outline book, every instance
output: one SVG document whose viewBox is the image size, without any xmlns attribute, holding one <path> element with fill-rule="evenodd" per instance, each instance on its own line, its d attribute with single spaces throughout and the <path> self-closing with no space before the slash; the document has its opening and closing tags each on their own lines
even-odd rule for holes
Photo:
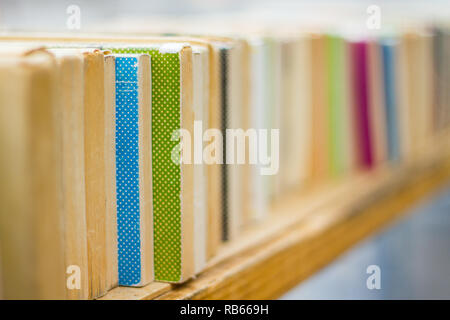
<svg viewBox="0 0 450 320">
<path fill-rule="evenodd" d="M 330 148 L 329 142 L 327 105 L 328 101 L 328 83 L 326 71 L 326 35 L 312 34 L 311 37 L 310 53 L 311 61 L 311 88 L 312 92 L 311 99 L 312 116 L 311 137 L 312 138 L 310 163 L 311 183 L 317 183 L 323 181 L 330 176 L 329 156 Z"/>
<path fill-rule="evenodd" d="M 151 130 L 151 63 L 149 55 L 126 55 L 114 54 L 115 62 L 115 78 L 116 100 L 115 118 L 116 122 L 115 139 L 116 164 L 117 218 L 118 266 L 119 285 L 132 286 L 143 286 L 153 280 L 153 231 L 151 157 L 152 153 Z"/>
<path fill-rule="evenodd" d="M 220 80 L 219 51 L 209 41 L 208 39 L 177 36 L 163 39 L 147 38 L 152 42 L 180 42 L 180 41 L 191 44 L 195 52 L 193 50 L 193 59 L 197 60 L 197 65 L 201 65 L 201 71 L 193 64 L 193 71 L 197 76 L 203 74 L 200 78 L 193 75 L 193 84 L 195 87 L 193 100 L 201 100 L 203 120 L 203 138 L 205 139 L 203 153 L 203 164 L 206 169 L 207 181 L 206 179 L 205 195 L 207 203 L 207 211 L 206 230 L 207 234 L 206 249 L 206 259 L 209 260 L 216 254 L 222 238 L 220 220 L 221 222 L 221 169 L 220 165 L 216 160 L 222 161 L 222 141 L 215 141 L 216 137 L 206 134 L 208 129 L 216 130 L 220 129 L 220 89 L 219 91 Z M 194 220 L 194 224 L 198 226 L 202 225 L 201 215 L 196 215 L 197 221 Z M 207 146 L 219 145 L 219 150 L 215 150 L 211 151 Z M 201 106 L 194 102 L 194 108 L 198 108 Z M 203 245 L 194 251 L 203 250 Z M 194 190 L 199 185 L 194 183 Z M 196 118 L 199 112 L 196 112 L 194 117 Z M 198 90 L 203 86 L 203 90 Z M 207 109 L 204 108 L 207 103 Z M 200 270 L 199 266 L 196 271 Z"/>
<path fill-rule="evenodd" d="M 8 299 L 62 299 L 66 298 L 62 224 L 59 193 L 60 183 L 60 155 L 58 143 L 56 123 L 57 105 L 57 67 L 54 57 L 43 49 L 22 52 L 21 54 L 0 54 L 0 151 L 2 155 L 0 165 L 0 238 L 2 257 L 3 287 L 3 298 Z"/>
<path fill-rule="evenodd" d="M 442 25 L 437 25 L 432 28 L 433 36 L 433 60 L 434 82 L 435 86 L 434 95 L 434 103 L 435 107 L 434 118 L 434 127 L 437 132 L 441 132 L 450 126 L 450 95 L 449 91 L 450 83 L 449 59 L 450 53 L 450 30 L 448 26 Z"/>
<path fill-rule="evenodd" d="M 378 41 L 374 40 L 370 40 L 367 45 L 368 73 L 368 89 L 369 113 L 370 126 L 373 143 L 373 162 L 375 166 L 378 165 L 383 164 L 387 158 L 386 118 L 384 101 L 383 96 L 383 87 L 381 47 Z"/>
<path fill-rule="evenodd" d="M 391 38 L 385 38 L 381 40 L 381 42 L 383 69 L 383 85 L 385 112 L 385 119 L 387 142 L 387 157 L 391 164 L 396 163 L 400 160 L 400 141 L 398 123 L 397 96 L 396 83 L 397 85 L 396 76 L 396 54 L 395 52 L 397 45 L 395 40 Z"/>
<path fill-rule="evenodd" d="M 282 57 L 281 40 L 271 35 L 268 40 L 269 49 L 270 69 L 269 74 L 271 79 L 270 84 L 271 88 L 269 97 L 270 101 L 269 116 L 271 120 L 270 129 L 277 129 L 282 130 L 281 124 L 282 96 Z M 280 199 L 282 187 L 282 180 L 280 172 L 271 176 L 270 189 L 270 197 L 272 203 Z M 280 136 L 280 142 L 282 139 Z"/>
<path fill-rule="evenodd" d="M 55 40 L 45 42 L 41 40 L 42 44 L 54 51 L 69 54 L 80 54 L 83 58 L 83 68 L 84 140 L 84 158 L 86 201 L 86 226 L 88 257 L 88 276 L 89 298 L 96 298 L 101 296 L 118 284 L 116 211 L 115 166 L 115 121 L 114 117 L 115 109 L 115 78 L 114 74 L 115 64 L 113 57 L 105 57 L 99 48 L 82 42 L 59 42 Z"/>
<path fill-rule="evenodd" d="M 244 163 L 239 165 L 240 172 L 239 176 L 241 188 L 241 208 L 242 214 L 240 228 L 243 229 L 247 227 L 253 223 L 253 211 L 251 197 L 251 191 L 252 165 L 250 162 L 251 140 L 253 135 L 249 129 L 255 129 L 251 127 L 251 94 L 250 90 L 251 82 L 251 52 L 250 44 L 247 38 L 241 36 L 236 39 L 239 43 L 241 47 L 240 54 L 240 66 L 241 70 L 240 79 L 240 88 L 241 106 L 239 111 L 240 123 L 240 128 L 244 131 L 245 137 L 245 147 L 244 151 L 245 157 Z"/>
<path fill-rule="evenodd" d="M 110 55 L 105 55 L 104 60 L 104 75 L 105 97 L 105 171 L 106 197 L 106 219 L 105 223 L 106 237 L 106 262 L 107 268 L 105 272 L 106 280 L 106 286 L 108 290 L 118 286 L 119 277 L 118 270 L 117 215 L 116 171 L 116 149 L 115 145 L 116 131 L 116 68 L 115 57 Z"/>
<path fill-rule="evenodd" d="M 215 161 L 207 166 L 208 180 L 208 192 L 207 196 L 208 206 L 208 227 L 207 256 L 208 260 L 215 256 L 219 247 L 222 238 L 221 231 L 221 210 L 222 206 L 221 199 L 221 189 L 222 181 L 220 164 Z M 220 129 L 220 91 L 219 87 L 220 83 L 220 76 L 219 53 L 217 49 L 212 46 L 208 41 L 206 44 L 201 44 L 208 48 L 209 55 L 208 59 L 209 73 L 208 77 L 209 81 L 209 86 L 208 90 L 209 94 L 208 120 L 208 129 Z M 220 147 L 218 151 L 218 158 L 222 158 L 222 150 Z M 223 141 L 218 141 L 219 145 Z M 200 45 L 197 41 L 196 45 Z"/>
<path fill-rule="evenodd" d="M 413 162 L 418 159 L 424 148 L 428 143 L 432 130 L 433 123 L 432 106 L 433 102 L 432 95 L 433 86 L 432 67 L 432 44 L 430 35 L 419 30 L 413 30 L 401 35 L 399 39 L 398 52 L 399 92 L 400 126 L 402 151 L 405 161 L 409 162 Z"/>
<path fill-rule="evenodd" d="M 61 195 L 64 232 L 64 244 L 65 270 L 70 272 L 71 276 L 66 287 L 67 299 L 85 299 L 89 298 L 88 285 L 88 268 L 87 245 L 86 211 L 85 169 L 84 164 L 84 106 L 83 102 L 84 90 L 84 66 L 82 53 L 64 49 L 48 49 L 55 55 L 58 68 L 58 100 L 57 119 L 59 144 L 61 148 Z M 76 276 L 79 271 L 79 277 Z"/>
<path fill-rule="evenodd" d="M 354 41 L 350 43 L 350 53 L 353 63 L 351 67 L 352 71 L 353 106 L 353 114 L 356 127 L 355 136 L 356 136 L 357 164 L 360 169 L 371 169 L 374 163 L 373 154 L 373 142 L 370 115 L 370 108 L 368 94 L 368 80 L 369 76 L 368 61 L 368 46 L 366 41 Z"/>
<path fill-rule="evenodd" d="M 203 109 L 203 130 L 211 129 L 214 130 L 220 129 L 220 89 L 219 91 L 220 79 L 219 52 L 210 42 L 207 38 L 197 38 L 181 36 L 158 38 L 152 37 L 146 38 L 145 42 L 181 42 L 191 44 L 195 50 L 193 53 L 193 59 L 201 60 L 203 89 L 200 95 L 196 89 L 192 98 L 198 100 L 198 96 L 202 96 L 202 105 L 208 104 L 207 109 Z M 222 150 L 215 150 L 210 153 L 208 147 L 216 144 L 222 147 L 222 141 L 215 141 L 215 136 L 203 135 L 205 140 L 203 164 L 207 163 L 206 168 L 207 180 L 206 184 L 207 214 L 206 230 L 207 234 L 206 249 L 207 260 L 211 259 L 216 253 L 221 241 L 221 228 L 220 223 L 221 217 L 221 213 L 218 209 L 221 205 L 221 170 L 220 165 L 216 160 L 221 158 Z M 196 226 L 202 225 L 201 218 L 201 214 L 193 218 L 200 218 L 200 221 L 193 221 Z M 194 77 L 193 84 L 196 88 L 201 87 L 199 83 Z M 198 67 L 193 66 L 193 72 L 200 74 Z M 194 251 L 202 250 L 202 246 Z M 199 107 L 194 102 L 194 108 Z M 207 55 L 207 61 L 204 60 Z M 197 183 L 194 187 L 196 190 Z"/>
<path fill-rule="evenodd" d="M 328 125 L 329 129 L 328 133 L 329 153 L 329 167 L 331 177 L 335 178 L 340 177 L 349 172 L 353 166 L 352 146 L 353 136 L 351 116 L 351 112 L 350 87 L 349 82 L 350 78 L 347 41 L 338 35 L 328 34 L 326 42 L 327 83 L 328 92 Z"/>
<path fill-rule="evenodd" d="M 221 127 L 223 139 L 222 191 L 222 202 L 223 206 L 222 219 L 222 237 L 223 241 L 229 241 L 235 239 L 240 231 L 242 221 L 243 207 L 242 196 L 241 169 L 237 163 L 236 149 L 232 152 L 230 143 L 234 139 L 227 131 L 227 129 L 236 129 L 240 128 L 240 112 L 241 102 L 239 94 L 236 90 L 240 88 L 239 74 L 242 71 L 239 64 L 240 48 L 231 42 L 219 44 L 220 48 L 221 78 L 221 97 L 222 101 L 221 112 Z M 235 156 L 232 156 L 233 152 Z"/>
<path fill-rule="evenodd" d="M 281 108 L 280 112 L 281 116 L 280 131 L 280 164 L 279 173 L 281 181 L 281 192 L 286 192 L 303 187 L 308 174 L 308 161 L 307 157 L 308 153 L 308 145 L 307 141 L 310 136 L 310 121 L 308 120 L 311 110 L 311 93 L 309 85 L 309 81 L 311 76 L 309 63 L 310 45 L 309 39 L 305 36 L 295 35 L 281 37 L 281 54 L 282 66 L 281 88 L 282 92 L 281 97 Z"/>
<path fill-rule="evenodd" d="M 112 125 L 106 113 L 114 110 L 112 105 L 106 105 L 107 100 L 111 103 L 111 97 L 105 99 L 105 57 L 99 49 L 78 49 L 84 56 L 84 127 L 86 204 L 87 241 L 88 253 L 89 297 L 94 298 L 102 296 L 117 283 L 117 276 L 114 277 L 113 283 L 108 283 L 109 275 L 117 270 L 116 265 L 109 265 L 111 255 L 118 255 L 114 249 L 115 239 L 114 228 L 108 226 L 115 225 L 116 216 L 114 210 L 107 211 L 107 200 L 114 196 L 107 193 L 113 191 L 107 185 L 107 181 L 111 181 L 111 176 L 115 174 L 111 169 L 111 162 L 115 161 L 111 157 L 111 152 L 107 152 L 114 142 L 110 133 L 107 137 L 107 124 Z"/>
<path fill-rule="evenodd" d="M 433 131 L 433 112 L 432 114 L 433 98 L 432 49 L 432 39 L 429 33 L 421 30 L 417 30 L 404 36 L 408 74 L 407 80 L 409 100 L 408 111 L 411 120 L 409 130 L 410 138 L 413 143 L 411 143 L 411 156 L 414 160 L 419 159 L 428 145 Z"/>
<path fill-rule="evenodd" d="M 208 179 L 207 164 L 204 163 L 203 156 L 204 145 L 203 140 L 203 130 L 209 128 L 209 52 L 207 47 L 193 45 L 192 49 L 193 55 L 192 59 L 193 85 L 193 102 L 194 120 L 198 123 L 194 128 L 194 139 L 199 138 L 194 143 L 194 192 L 193 196 L 194 208 L 194 242 L 195 272 L 196 274 L 202 271 L 206 264 L 207 260 L 208 226 Z M 197 125 L 201 122 L 201 127 Z"/>
<path fill-rule="evenodd" d="M 226 119 L 226 127 L 224 136 L 224 143 L 226 150 L 224 154 L 224 166 L 227 171 L 227 186 L 228 230 L 226 236 L 227 240 L 233 240 L 237 238 L 241 231 L 244 223 L 243 219 L 245 212 L 245 204 L 244 192 L 246 192 L 246 170 L 245 159 L 241 162 L 238 155 L 240 146 L 237 138 L 228 133 L 226 129 L 246 130 L 244 120 L 245 112 L 248 107 L 244 102 L 244 94 L 243 90 L 246 83 L 245 73 L 247 73 L 245 63 L 245 41 L 241 39 L 231 39 L 227 41 L 229 46 L 228 51 L 224 51 L 223 64 L 227 72 L 226 76 L 227 113 L 223 115 Z M 247 154 L 246 147 L 242 153 Z"/>
<path fill-rule="evenodd" d="M 258 130 L 270 128 L 270 119 L 268 115 L 270 111 L 270 79 L 269 75 L 270 69 L 269 52 L 270 48 L 266 38 L 260 37 L 254 37 L 249 39 L 250 51 L 250 106 L 250 126 Z M 250 218 L 252 222 L 258 222 L 264 220 L 268 214 L 270 200 L 270 186 L 271 176 L 265 176 L 261 174 L 262 163 L 251 166 L 250 190 L 249 201 Z M 270 146 L 268 142 L 265 146 L 268 153 Z"/>
</svg>

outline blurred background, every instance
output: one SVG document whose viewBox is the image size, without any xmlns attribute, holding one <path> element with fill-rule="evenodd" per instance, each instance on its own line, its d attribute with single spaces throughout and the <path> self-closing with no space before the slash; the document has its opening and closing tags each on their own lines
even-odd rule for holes
<svg viewBox="0 0 450 320">
<path fill-rule="evenodd" d="M 283 296 L 282 299 L 450 299 L 450 184 L 446 189 L 419 205 L 401 219 L 373 237 L 359 243 L 331 264 Z M 366 283 L 368 278 L 367 267 L 373 265 L 379 266 L 381 276 L 380 289 L 368 289 Z"/>
<path fill-rule="evenodd" d="M 78 5 L 81 10 L 81 26 L 80 31 L 88 31 L 101 29 L 110 22 L 137 20 L 154 16 L 166 16 L 172 18 L 179 16 L 196 16 L 203 19 L 207 18 L 216 19 L 241 16 L 248 20 L 268 17 L 275 22 L 288 20 L 290 14 L 297 19 L 302 16 L 306 21 L 310 19 L 327 21 L 335 17 L 352 16 L 352 22 L 364 26 L 367 18 L 366 8 L 370 5 L 379 5 L 382 11 L 382 19 L 389 21 L 394 15 L 397 24 L 412 18 L 422 17 L 439 20 L 450 16 L 450 7 L 447 0 L 420 1 L 416 0 L 344 0 L 340 1 L 320 0 L 178 0 L 92 0 L 2 0 L 0 4 L 0 28 L 4 30 L 27 31 L 66 31 L 67 9 L 70 5 Z M 342 26 L 350 21 L 341 20 Z"/>
</svg>

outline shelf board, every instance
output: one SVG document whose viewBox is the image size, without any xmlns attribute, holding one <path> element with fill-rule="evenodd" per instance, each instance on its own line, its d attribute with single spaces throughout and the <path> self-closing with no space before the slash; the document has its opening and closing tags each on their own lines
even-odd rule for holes
<svg viewBox="0 0 450 320">
<path fill-rule="evenodd" d="M 117 287 L 100 299 L 270 299 L 278 297 L 329 263 L 351 246 L 407 212 L 407 209 L 437 190 L 450 181 L 450 157 L 448 150 L 447 139 L 442 139 L 447 143 L 441 147 L 435 147 L 433 152 L 425 152 L 424 159 L 400 168 L 393 169 L 386 167 L 353 176 L 343 181 L 336 182 L 304 192 L 293 192 L 272 208 L 272 213 L 266 222 L 246 229 L 238 241 L 224 245 L 217 256 L 199 276 L 181 285 L 174 285 L 155 282 L 141 288 Z"/>
</svg>

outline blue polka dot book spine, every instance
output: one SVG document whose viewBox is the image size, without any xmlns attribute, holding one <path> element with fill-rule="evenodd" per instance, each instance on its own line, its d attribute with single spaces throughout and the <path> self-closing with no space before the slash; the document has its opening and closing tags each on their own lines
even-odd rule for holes
<svg viewBox="0 0 450 320">
<path fill-rule="evenodd" d="M 153 280 L 153 227 L 152 204 L 151 157 L 151 65 L 150 56 L 146 54 L 131 55 L 127 54 L 114 54 L 116 63 L 115 67 L 116 79 L 116 108 L 115 112 L 116 122 L 115 143 L 116 157 L 117 232 L 119 285 L 126 286 L 144 286 Z"/>
</svg>

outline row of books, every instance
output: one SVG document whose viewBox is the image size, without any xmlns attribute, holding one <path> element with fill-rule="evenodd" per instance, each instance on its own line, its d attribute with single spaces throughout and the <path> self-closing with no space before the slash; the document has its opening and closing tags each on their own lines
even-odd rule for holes
<svg viewBox="0 0 450 320">
<path fill-rule="evenodd" d="M 310 186 L 381 166 L 400 166 L 420 159 L 422 152 L 450 127 L 450 32 L 447 28 L 427 27 L 385 35 L 354 38 L 339 33 L 281 32 L 241 32 L 236 34 L 196 35 L 100 34 L 34 35 L 5 33 L 0 39 L 0 291 L 3 298 L 83 299 L 100 297 L 116 286 L 143 286 L 153 281 L 182 283 L 201 273 L 224 242 L 237 241 L 245 228 L 265 220 L 272 204 L 291 192 L 301 193 Z M 227 129 L 256 129 L 260 161 L 250 162 L 251 134 L 245 138 L 244 162 L 232 161 L 239 152 L 229 148 Z M 189 140 L 183 133 L 191 133 L 192 153 L 187 149 Z"/>
</svg>

